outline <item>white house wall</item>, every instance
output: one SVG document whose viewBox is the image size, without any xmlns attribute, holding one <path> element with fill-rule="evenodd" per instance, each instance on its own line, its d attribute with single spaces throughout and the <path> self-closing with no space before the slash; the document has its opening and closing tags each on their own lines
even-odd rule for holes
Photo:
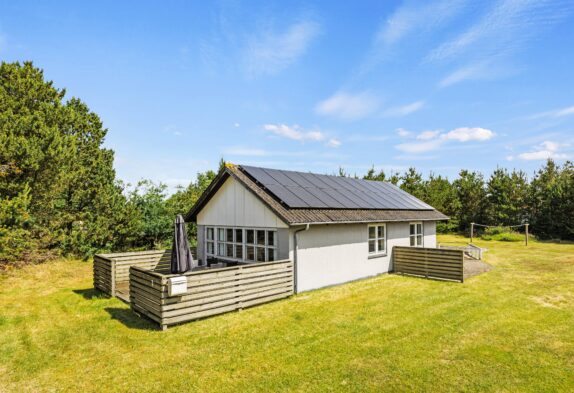
<svg viewBox="0 0 574 393">
<path fill-rule="evenodd" d="M 342 283 L 349 281 L 385 273 L 392 271 L 391 258 L 393 246 L 409 246 L 409 222 L 391 223 L 386 223 L 387 239 L 387 255 L 369 258 L 368 249 L 368 224 L 311 225 L 309 231 L 303 231 L 298 233 L 297 269 L 297 291 L 299 292 Z M 424 222 L 424 247 L 436 247 L 436 222 Z M 290 241 L 290 258 L 294 257 L 294 242 Z M 291 238 L 293 237 L 294 227 L 291 231 Z"/>
<path fill-rule="evenodd" d="M 201 211 L 197 216 L 197 224 L 204 226 L 226 226 L 243 227 L 266 228 L 288 228 L 288 226 L 274 213 L 246 188 L 234 178 L 229 177 Z"/>
</svg>

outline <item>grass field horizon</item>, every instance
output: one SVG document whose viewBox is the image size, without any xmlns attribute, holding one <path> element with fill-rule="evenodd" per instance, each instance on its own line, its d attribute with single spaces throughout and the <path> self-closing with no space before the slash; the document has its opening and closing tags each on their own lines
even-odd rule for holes
<svg viewBox="0 0 574 393">
<path fill-rule="evenodd" d="M 485 241 L 478 239 L 474 243 L 488 248 L 485 258 L 495 269 L 460 284 L 393 275 L 383 275 L 339 286 L 303 293 L 282 301 L 181 325 L 161 333 L 154 324 L 132 314 L 128 305 L 114 298 L 107 298 L 92 288 L 91 262 L 60 260 L 12 271 L 0 278 L 0 392 L 49 391 L 365 391 L 574 391 L 574 245 L 532 241 L 527 248 L 522 242 Z M 439 242 L 464 244 L 467 240 L 459 236 L 439 235 Z"/>
</svg>

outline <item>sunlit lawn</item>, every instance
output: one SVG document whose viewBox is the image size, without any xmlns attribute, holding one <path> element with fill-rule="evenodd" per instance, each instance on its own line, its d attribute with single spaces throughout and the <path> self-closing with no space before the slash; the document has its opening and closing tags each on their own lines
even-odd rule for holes
<svg viewBox="0 0 574 393">
<path fill-rule="evenodd" d="M 574 245 L 547 244 L 532 242 L 527 249 L 522 243 L 478 242 L 487 247 L 486 260 L 496 267 L 491 272 L 472 278 L 461 284 L 390 275 L 298 295 L 287 300 L 179 326 L 162 333 L 146 321 L 132 315 L 128 306 L 118 300 L 101 297 L 92 288 L 90 262 L 64 260 L 22 269 L 0 279 L 0 391 L 162 391 L 496 391 L 574 391 Z M 463 238 L 447 236 L 439 240 L 464 242 Z"/>
</svg>

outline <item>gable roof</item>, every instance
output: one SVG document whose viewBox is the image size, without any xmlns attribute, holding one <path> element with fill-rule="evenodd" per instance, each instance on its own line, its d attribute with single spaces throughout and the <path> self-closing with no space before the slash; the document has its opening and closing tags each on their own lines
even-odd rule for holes
<svg viewBox="0 0 574 393">
<path fill-rule="evenodd" d="M 198 214 L 230 176 L 238 181 L 257 197 L 288 225 L 312 223 L 339 223 L 426 220 L 446 220 L 447 216 L 390 183 L 353 179 L 331 176 L 227 164 L 220 172 L 185 217 L 186 221 L 196 221 Z"/>
</svg>

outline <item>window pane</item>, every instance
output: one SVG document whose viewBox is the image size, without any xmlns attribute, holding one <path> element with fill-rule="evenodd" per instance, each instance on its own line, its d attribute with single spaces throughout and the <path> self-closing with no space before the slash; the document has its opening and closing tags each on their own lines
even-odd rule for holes
<svg viewBox="0 0 574 393">
<path fill-rule="evenodd" d="M 268 231 L 267 234 L 267 244 L 270 246 L 275 246 L 275 231 Z"/>
<path fill-rule="evenodd" d="M 369 253 L 374 253 L 376 251 L 375 246 L 375 240 L 369 240 L 368 244 L 369 246 Z"/>
<path fill-rule="evenodd" d="M 377 229 L 377 233 L 378 231 L 377 236 L 379 238 L 384 238 L 384 226 L 378 226 Z"/>
<path fill-rule="evenodd" d="M 246 257 L 245 259 L 249 261 L 254 261 L 255 259 L 254 252 L 255 254 L 254 247 L 252 246 L 247 246 L 246 249 Z"/>
<path fill-rule="evenodd" d="M 422 235 L 417 235 L 417 246 L 422 246 L 422 242 L 423 238 Z"/>
<path fill-rule="evenodd" d="M 214 246 L 213 242 L 207 242 L 207 253 L 213 255 L 214 253 Z"/>
<path fill-rule="evenodd" d="M 376 231 L 376 227 L 372 226 L 370 227 L 369 228 L 369 239 L 374 239 L 375 237 Z"/>
<path fill-rule="evenodd" d="M 235 257 L 239 259 L 243 259 L 243 246 L 239 244 L 238 244 L 236 245 L 235 246 Z"/>
<path fill-rule="evenodd" d="M 258 230 L 257 233 L 257 244 L 260 245 L 265 245 L 265 231 L 261 230 Z"/>
<path fill-rule="evenodd" d="M 257 261 L 260 262 L 264 262 L 265 260 L 265 248 L 263 247 L 257 247 Z"/>
<path fill-rule="evenodd" d="M 249 244 L 254 244 L 254 230 L 249 229 L 247 230 L 246 231 L 246 243 Z"/>
<path fill-rule="evenodd" d="M 410 246 L 415 246 L 415 238 L 414 236 L 410 236 Z"/>
<path fill-rule="evenodd" d="M 233 257 L 233 255 L 234 247 L 232 243 L 226 243 L 226 255 L 229 257 Z"/>
<path fill-rule="evenodd" d="M 226 232 L 226 238 L 228 242 L 233 242 L 233 231 L 234 233 L 233 229 L 227 229 Z"/>
<path fill-rule="evenodd" d="M 241 229 L 236 229 L 235 232 L 235 242 L 238 243 L 242 243 L 243 241 L 243 230 Z"/>
<path fill-rule="evenodd" d="M 225 230 L 222 228 L 218 228 L 218 240 L 220 241 L 224 241 L 225 239 Z"/>
<path fill-rule="evenodd" d="M 422 224 L 417 224 L 417 232 L 418 234 L 422 234 Z"/>
<path fill-rule="evenodd" d="M 223 243 L 218 243 L 218 255 L 221 256 L 225 256 L 225 244 Z"/>
<path fill-rule="evenodd" d="M 268 250 L 267 248 L 268 256 L 268 261 L 275 261 L 275 250 L 270 248 Z"/>
<path fill-rule="evenodd" d="M 378 252 L 384 252 L 385 250 L 385 248 L 384 239 L 379 239 L 378 242 Z"/>
<path fill-rule="evenodd" d="M 415 224 L 410 224 L 410 235 L 414 235 L 415 233 Z"/>
<path fill-rule="evenodd" d="M 213 240 L 214 238 L 214 228 L 207 228 L 207 231 L 206 236 L 208 240 Z"/>
</svg>

